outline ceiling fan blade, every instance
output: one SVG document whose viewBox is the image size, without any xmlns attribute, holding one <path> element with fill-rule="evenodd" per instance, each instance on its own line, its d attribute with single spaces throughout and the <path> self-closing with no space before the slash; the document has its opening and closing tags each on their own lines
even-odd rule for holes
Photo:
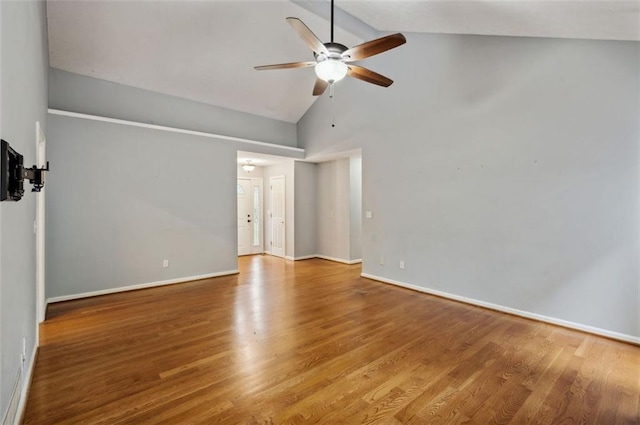
<svg viewBox="0 0 640 425">
<path fill-rule="evenodd" d="M 349 64 L 348 69 L 347 75 L 352 77 L 363 81 L 381 86 L 386 87 L 390 86 L 394 81 L 382 75 L 360 66 Z"/>
<path fill-rule="evenodd" d="M 329 52 L 322 42 L 318 38 L 300 19 L 293 17 L 286 18 L 287 21 L 298 35 L 302 38 L 309 48 L 317 54 L 323 54 L 327 56 L 329 55 Z"/>
<path fill-rule="evenodd" d="M 303 68 L 308 67 L 315 66 L 317 62 L 313 61 L 306 62 L 298 62 L 278 64 L 271 65 L 257 66 L 253 69 L 260 70 L 282 69 L 299 68 Z"/>
<path fill-rule="evenodd" d="M 318 96 L 322 95 L 328 86 L 328 82 L 325 81 L 319 78 L 317 78 L 313 89 L 313 96 Z"/>
<path fill-rule="evenodd" d="M 351 48 L 342 53 L 342 57 L 345 62 L 349 62 L 358 61 L 378 54 L 394 48 L 406 43 L 406 39 L 403 34 L 397 33 L 370 41 Z"/>
</svg>

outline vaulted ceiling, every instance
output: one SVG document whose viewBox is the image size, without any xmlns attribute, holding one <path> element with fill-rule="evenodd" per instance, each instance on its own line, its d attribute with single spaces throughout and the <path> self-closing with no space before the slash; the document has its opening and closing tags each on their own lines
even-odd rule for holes
<svg viewBox="0 0 640 425">
<path fill-rule="evenodd" d="M 329 2 L 325 0 L 308 1 L 264 0 L 207 1 L 175 0 L 155 1 L 47 0 L 49 35 L 50 63 L 54 68 L 288 122 L 297 122 L 315 100 L 311 93 L 315 77 L 313 68 L 270 71 L 254 71 L 256 65 L 313 60 L 313 55 L 285 21 L 286 16 L 300 17 L 323 42 L 329 39 Z M 639 1 L 546 1 L 542 0 L 512 1 L 463 0 L 459 1 L 427 0 L 337 0 L 335 40 L 350 47 L 390 31 L 627 40 L 640 40 Z"/>
</svg>

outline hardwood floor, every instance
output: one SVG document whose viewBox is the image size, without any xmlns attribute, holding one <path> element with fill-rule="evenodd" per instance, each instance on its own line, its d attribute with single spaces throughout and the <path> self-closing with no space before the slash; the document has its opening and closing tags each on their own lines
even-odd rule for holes
<svg viewBox="0 0 640 425">
<path fill-rule="evenodd" d="M 41 326 L 41 343 L 25 417 L 26 424 L 214 424 L 402 424 L 640 424 L 640 347 L 499 313 L 360 278 L 360 265 L 349 266 L 322 260 L 292 262 L 265 256 L 240 257 L 238 275 L 54 304 L 49 307 L 47 321 Z"/>
</svg>

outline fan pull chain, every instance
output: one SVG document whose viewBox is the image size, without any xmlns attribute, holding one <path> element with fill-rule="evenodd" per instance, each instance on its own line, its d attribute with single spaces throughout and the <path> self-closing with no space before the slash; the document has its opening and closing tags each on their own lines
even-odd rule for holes
<svg viewBox="0 0 640 425">
<path fill-rule="evenodd" d="M 330 91 L 329 95 L 331 102 L 331 111 L 332 121 L 331 119 L 332 124 L 331 125 L 333 129 L 335 126 L 335 112 L 334 93 L 334 83 L 330 83 L 330 88 L 329 86 Z"/>
</svg>

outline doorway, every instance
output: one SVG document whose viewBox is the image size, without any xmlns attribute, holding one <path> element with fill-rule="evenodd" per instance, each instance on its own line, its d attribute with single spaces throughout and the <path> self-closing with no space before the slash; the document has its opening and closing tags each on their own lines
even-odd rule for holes
<svg viewBox="0 0 640 425">
<path fill-rule="evenodd" d="M 257 247 L 255 243 L 253 253 L 258 253 L 256 247 L 260 249 L 260 253 L 286 258 L 290 258 L 293 254 L 294 244 L 293 214 L 294 198 L 293 188 L 295 175 L 295 159 L 279 156 L 252 152 L 238 151 L 237 160 L 237 180 L 251 179 L 253 185 L 251 189 L 252 195 L 259 203 L 262 209 L 251 217 L 252 223 L 247 222 L 249 213 L 245 212 L 249 207 L 238 204 L 238 212 L 243 215 L 238 216 L 238 229 L 245 227 L 238 235 L 239 244 L 247 245 L 248 235 L 246 226 L 253 225 L 253 239 L 261 238 L 261 246 Z M 247 250 L 239 246 L 239 252 L 247 254 Z M 256 183 L 263 185 L 256 189 Z M 313 177 L 309 177 L 306 181 L 311 181 Z M 276 192 L 272 194 L 272 186 Z M 247 189 L 239 185 L 243 190 Z"/>
</svg>

